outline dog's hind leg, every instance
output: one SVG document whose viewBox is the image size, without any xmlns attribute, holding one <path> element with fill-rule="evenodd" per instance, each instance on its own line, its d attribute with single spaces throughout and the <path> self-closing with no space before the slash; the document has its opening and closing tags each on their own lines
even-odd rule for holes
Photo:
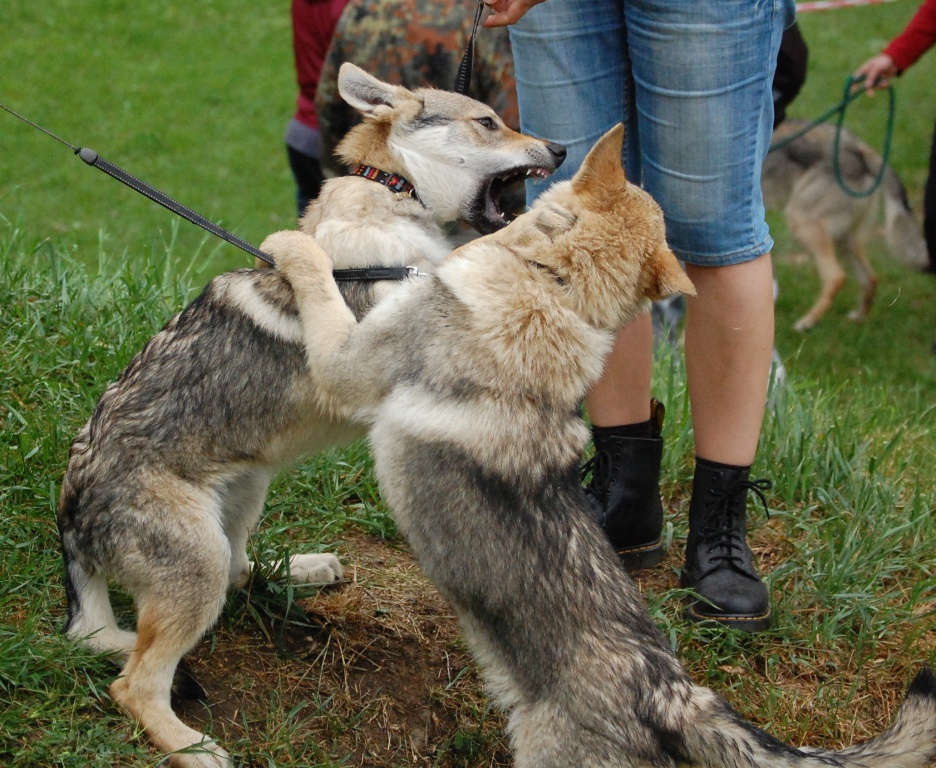
<svg viewBox="0 0 936 768">
<path fill-rule="evenodd" d="M 265 470 L 256 470 L 241 475 L 226 485 L 222 494 L 223 524 L 231 549 L 230 587 L 243 588 L 257 564 L 250 562 L 246 549 L 249 536 L 260 517 L 272 474 Z M 293 583 L 332 583 L 343 578 L 343 569 L 337 557 L 329 553 L 296 554 L 289 558 L 289 575 Z M 281 570 L 281 564 L 275 561 L 272 565 L 274 570 Z"/>
<path fill-rule="evenodd" d="M 819 295 L 811 308 L 794 325 L 795 330 L 804 331 L 814 327 L 826 313 L 846 281 L 846 276 L 836 258 L 834 241 L 821 222 L 802 214 L 788 212 L 788 222 L 791 232 L 804 246 L 813 258 L 821 283 Z"/>
<path fill-rule="evenodd" d="M 70 472 L 64 480 L 58 520 L 67 602 L 67 618 L 63 631 L 71 638 L 86 645 L 99 653 L 113 654 L 122 663 L 136 644 L 136 633 L 120 629 L 117 624 L 110 601 L 106 572 L 94 556 L 85 553 L 93 548 L 94 536 L 82 535 L 75 524 L 75 519 L 80 513 L 80 495 L 75 488 Z"/>
<path fill-rule="evenodd" d="M 113 654 L 119 661 L 125 661 L 136 644 L 136 633 L 118 628 L 109 597 L 106 575 L 99 571 L 89 574 L 75 557 L 66 554 L 66 578 L 69 616 L 65 629 L 67 635 L 100 653 Z"/>
<path fill-rule="evenodd" d="M 195 506 L 171 511 L 164 518 L 184 521 L 184 527 L 163 531 L 158 553 L 146 552 L 148 568 L 131 586 L 138 607 L 137 642 L 121 674 L 111 686 L 110 693 L 115 702 L 137 720 L 157 747 L 171 754 L 170 765 L 181 768 L 227 768 L 231 765 L 226 752 L 207 736 L 185 725 L 171 710 L 170 695 L 174 672 L 180 660 L 215 622 L 224 604 L 230 573 L 230 551 L 227 537 L 220 527 L 216 509 Z M 135 545 L 140 550 L 153 543 L 141 538 Z"/>
<path fill-rule="evenodd" d="M 863 241 L 857 237 L 853 237 L 841 242 L 841 250 L 848 258 L 860 287 L 860 291 L 856 308 L 849 313 L 848 318 L 857 321 L 865 319 L 870 312 L 875 297 L 878 281 L 877 277 L 866 255 Z"/>
<path fill-rule="evenodd" d="M 247 553 L 247 542 L 260 517 L 272 474 L 270 471 L 257 469 L 242 474 L 226 483 L 221 493 L 222 525 L 229 542 L 231 555 L 229 581 L 230 587 L 239 588 L 245 586 L 250 577 L 252 566 Z"/>
</svg>

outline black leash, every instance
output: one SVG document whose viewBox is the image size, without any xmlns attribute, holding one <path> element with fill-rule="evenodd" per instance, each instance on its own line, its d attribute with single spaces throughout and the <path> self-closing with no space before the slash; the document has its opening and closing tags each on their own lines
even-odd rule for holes
<svg viewBox="0 0 936 768">
<path fill-rule="evenodd" d="M 274 260 L 268 255 L 187 207 L 181 204 L 119 167 L 99 156 L 96 150 L 75 146 L 55 134 L 6 106 L 0 103 L 2 109 L 68 147 L 87 164 L 99 169 L 153 201 L 231 244 L 272 266 L 276 266 Z M 337 281 L 400 280 L 419 273 L 415 267 L 375 268 L 333 270 L 333 276 Z M 410 193 L 415 197 L 415 190 Z"/>
<path fill-rule="evenodd" d="M 115 165 L 101 157 L 93 149 L 79 147 L 71 144 L 60 137 L 0 103 L 1 108 L 71 149 L 87 164 L 99 169 L 153 201 L 237 247 L 272 266 L 274 262 L 272 258 L 221 227 L 206 219 L 196 212 L 181 204 Z"/>
<path fill-rule="evenodd" d="M 478 6 L 475 13 L 472 30 L 469 37 L 465 53 L 458 68 L 453 89 L 457 93 L 464 95 L 468 95 L 468 91 L 470 84 L 473 65 L 474 46 L 476 37 L 485 16 L 485 5 L 484 0 L 478 0 Z"/>
</svg>

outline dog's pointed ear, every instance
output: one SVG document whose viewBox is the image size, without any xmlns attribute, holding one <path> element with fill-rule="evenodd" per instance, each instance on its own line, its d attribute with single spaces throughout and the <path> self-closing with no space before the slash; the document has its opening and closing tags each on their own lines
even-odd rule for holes
<svg viewBox="0 0 936 768">
<path fill-rule="evenodd" d="M 408 91 L 404 88 L 386 83 L 374 77 L 350 62 L 345 62 L 340 68 L 338 78 L 338 89 L 341 96 L 348 104 L 362 113 L 365 117 L 376 118 L 391 111 Z"/>
<path fill-rule="evenodd" d="M 696 296 L 696 289 L 672 252 L 666 246 L 661 246 L 644 264 L 643 281 L 646 296 L 653 301 L 661 300 L 677 293 L 681 293 L 691 296 Z"/>
<path fill-rule="evenodd" d="M 624 134 L 624 124 L 618 123 L 598 140 L 589 152 L 572 181 L 574 189 L 580 193 L 586 193 L 606 185 L 620 186 L 626 182 L 622 162 L 622 154 Z"/>
</svg>

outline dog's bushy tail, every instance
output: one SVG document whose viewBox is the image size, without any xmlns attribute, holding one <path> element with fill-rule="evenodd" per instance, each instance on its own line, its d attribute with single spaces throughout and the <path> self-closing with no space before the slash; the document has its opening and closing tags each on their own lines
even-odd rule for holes
<svg viewBox="0 0 936 768">
<path fill-rule="evenodd" d="M 888 249 L 892 255 L 906 265 L 916 269 L 924 269 L 930 264 L 927 249 L 920 227 L 911 210 L 903 183 L 894 171 L 888 167 L 883 178 L 883 189 L 885 224 L 885 237 Z"/>
<path fill-rule="evenodd" d="M 892 725 L 877 737 L 869 741 L 839 751 L 790 747 L 744 720 L 724 701 L 706 689 L 701 690 L 699 715 L 690 726 L 691 733 L 687 733 L 685 746 L 689 762 L 714 768 L 729 766 L 752 768 L 821 768 L 828 765 L 843 768 L 924 768 L 936 755 L 936 675 L 928 668 L 924 668 L 913 681 Z"/>
</svg>

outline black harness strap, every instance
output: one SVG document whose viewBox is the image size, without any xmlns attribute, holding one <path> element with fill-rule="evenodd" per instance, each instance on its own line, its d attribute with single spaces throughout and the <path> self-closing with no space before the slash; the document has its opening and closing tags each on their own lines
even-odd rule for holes
<svg viewBox="0 0 936 768">
<path fill-rule="evenodd" d="M 423 274 L 415 266 L 405 266 L 403 267 L 378 267 L 351 269 L 334 270 L 332 274 L 336 282 L 350 281 L 402 280 L 408 277 Z"/>
</svg>

